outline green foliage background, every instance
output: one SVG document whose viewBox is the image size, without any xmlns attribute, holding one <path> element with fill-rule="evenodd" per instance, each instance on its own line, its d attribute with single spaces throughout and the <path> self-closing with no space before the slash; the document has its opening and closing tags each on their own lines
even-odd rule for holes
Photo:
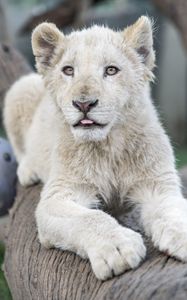
<svg viewBox="0 0 187 300">
<path fill-rule="evenodd" d="M 0 241 L 0 300 L 12 300 L 12 298 L 7 284 L 5 279 L 4 274 L 2 270 L 2 266 L 4 257 L 5 249 L 4 250 L 4 246 Z"/>
</svg>

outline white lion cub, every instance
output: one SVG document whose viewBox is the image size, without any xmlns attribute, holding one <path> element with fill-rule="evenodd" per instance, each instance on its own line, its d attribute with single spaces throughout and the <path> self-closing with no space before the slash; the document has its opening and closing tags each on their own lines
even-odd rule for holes
<svg viewBox="0 0 187 300">
<path fill-rule="evenodd" d="M 127 199 L 139 204 L 141 211 L 141 221 L 147 234 L 151 237 L 156 247 L 183 261 L 187 261 L 187 204 L 181 193 L 180 182 L 175 168 L 173 152 L 169 140 L 161 126 L 151 100 L 149 90 L 149 83 L 153 78 L 152 70 L 155 62 L 151 23 L 149 18 L 143 16 L 133 25 L 118 33 L 106 27 L 95 26 L 66 35 L 60 32 L 53 23 L 41 23 L 34 31 L 32 37 L 32 45 L 38 73 L 25 76 L 16 82 L 6 96 L 4 114 L 4 120 L 8 136 L 12 144 L 19 163 L 18 174 L 21 184 L 29 185 L 39 180 L 43 182 L 44 186 L 36 212 L 36 217 L 40 242 L 47 247 L 56 247 L 74 252 L 84 258 L 89 258 L 96 277 L 103 280 L 119 274 L 130 268 L 136 268 L 145 256 L 146 250 L 141 235 L 130 229 L 122 226 L 110 215 L 98 209 L 101 202 L 108 204 L 114 201 L 114 195 L 118 195 L 117 205 L 122 206 Z"/>
</svg>

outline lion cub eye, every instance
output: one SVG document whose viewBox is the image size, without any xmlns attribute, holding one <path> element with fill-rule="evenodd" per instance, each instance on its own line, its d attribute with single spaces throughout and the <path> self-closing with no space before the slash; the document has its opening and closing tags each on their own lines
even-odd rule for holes
<svg viewBox="0 0 187 300">
<path fill-rule="evenodd" d="M 109 66 L 107 67 L 106 67 L 104 75 L 107 76 L 112 76 L 117 74 L 117 73 L 121 70 L 115 66 Z"/>
<path fill-rule="evenodd" d="M 74 74 L 74 68 L 71 66 L 64 66 L 62 69 L 62 71 L 65 75 L 69 76 L 73 76 Z"/>
</svg>

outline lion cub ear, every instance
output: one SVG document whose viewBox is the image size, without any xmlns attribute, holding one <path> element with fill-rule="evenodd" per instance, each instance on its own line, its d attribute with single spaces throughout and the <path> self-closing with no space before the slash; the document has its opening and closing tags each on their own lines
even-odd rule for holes
<svg viewBox="0 0 187 300">
<path fill-rule="evenodd" d="M 153 48 L 152 22 L 151 21 L 148 17 L 144 16 L 142 16 L 132 25 L 126 28 L 123 33 L 125 39 L 125 43 L 134 48 L 142 58 L 143 63 L 147 66 L 149 70 L 152 70 L 154 66 L 155 60 L 155 54 Z"/>
<path fill-rule="evenodd" d="M 44 22 L 37 26 L 34 30 L 32 34 L 32 46 L 34 57 L 35 55 L 37 70 L 38 68 L 39 73 L 45 73 L 45 70 L 54 65 L 57 59 L 59 47 L 58 47 L 61 43 L 64 37 L 63 33 L 61 33 L 59 29 L 54 25 L 56 24 Z"/>
</svg>

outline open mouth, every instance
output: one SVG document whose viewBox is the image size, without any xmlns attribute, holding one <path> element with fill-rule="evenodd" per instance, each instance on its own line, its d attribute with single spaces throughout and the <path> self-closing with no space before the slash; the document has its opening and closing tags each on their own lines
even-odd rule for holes
<svg viewBox="0 0 187 300">
<path fill-rule="evenodd" d="M 90 119 L 86 118 L 79 120 L 79 122 L 72 126 L 75 128 L 77 127 L 81 127 L 87 129 L 88 129 L 96 127 L 101 127 L 101 128 L 105 126 L 107 124 L 101 124 L 94 121 Z"/>
</svg>

